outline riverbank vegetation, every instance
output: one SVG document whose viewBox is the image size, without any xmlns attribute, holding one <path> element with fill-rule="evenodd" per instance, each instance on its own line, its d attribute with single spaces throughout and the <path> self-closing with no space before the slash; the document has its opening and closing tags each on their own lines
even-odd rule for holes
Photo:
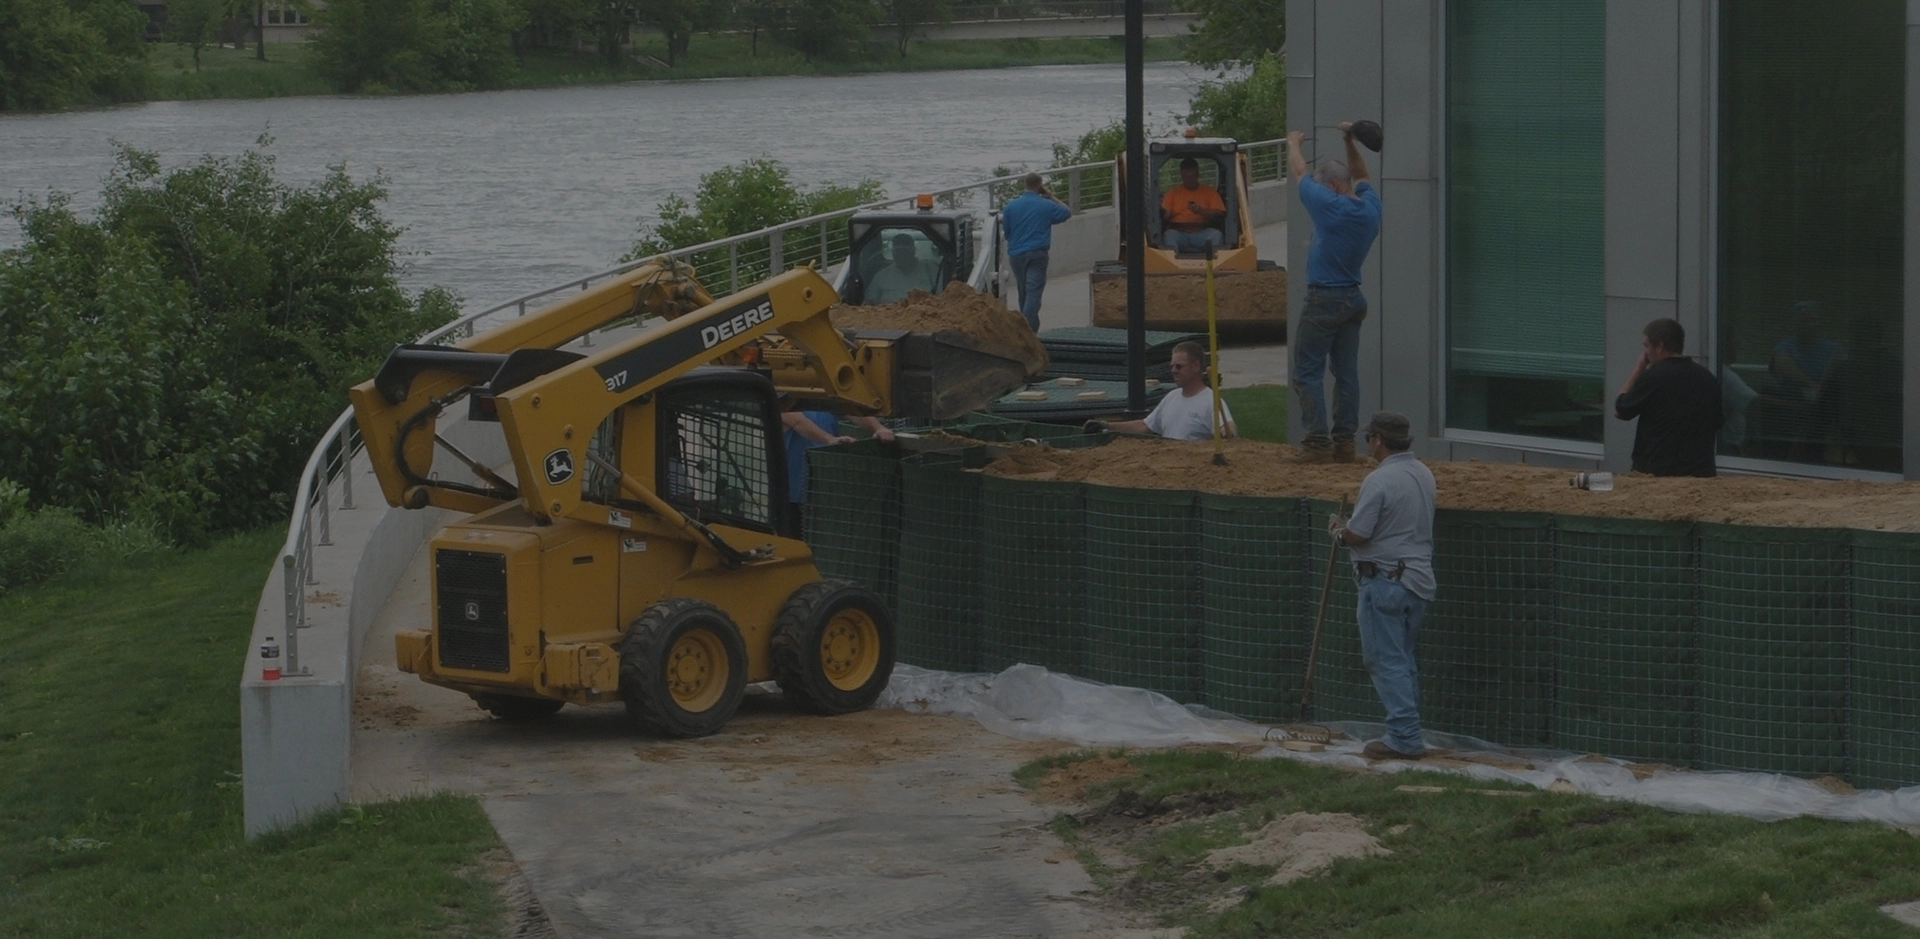
<svg viewBox="0 0 1920 939">
<path fill-rule="evenodd" d="M 312 11 L 311 42 L 257 44 L 259 4 L 245 0 L 175 0 L 168 21 L 151 21 L 125 0 L 0 0 L 0 111 L 34 111 L 148 100 L 275 97 L 337 93 L 420 93 L 637 81 L 1117 63 L 1124 60 L 1124 46 L 1115 38 L 929 40 L 927 30 L 952 20 L 953 0 L 674 0 L 645 4 L 575 0 L 338 0 Z M 1158 37 L 1146 41 L 1149 61 L 1180 59 L 1187 37 Z M 997 7 L 1000 17 L 1017 14 L 1033 0 Z"/>
<path fill-rule="evenodd" d="M 68 513 L 101 530 L 132 528 L 165 542 L 191 545 L 286 518 L 293 486 L 314 442 L 345 405 L 345 389 L 370 375 L 390 349 L 455 316 L 458 300 L 439 288 L 410 296 L 399 287 L 398 229 L 380 215 L 381 182 L 350 179 L 340 167 L 306 188 L 280 182 L 265 139 L 238 157 L 212 157 L 166 171 L 155 154 L 122 147 L 93 217 L 81 217 L 62 193 L 14 207 L 24 244 L 0 253 L 0 490 L 12 495 L 5 525 L 28 524 L 45 512 Z"/>
<path fill-rule="evenodd" d="M 499 842 L 475 799 L 446 795 L 341 808 L 296 828 L 249 842 L 244 840 L 236 666 L 245 659 L 261 582 L 285 533 L 276 529 L 223 538 L 202 550 L 156 554 L 130 563 L 95 559 L 42 586 L 0 598 L 0 785 L 0 935 L 30 937 L 348 936 L 501 935 L 505 913 L 492 863 Z"/>
</svg>

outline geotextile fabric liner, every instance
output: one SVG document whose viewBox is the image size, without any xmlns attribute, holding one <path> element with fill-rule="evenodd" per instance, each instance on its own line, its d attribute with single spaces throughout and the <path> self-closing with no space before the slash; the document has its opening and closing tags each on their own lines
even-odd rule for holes
<svg viewBox="0 0 1920 939">
<path fill-rule="evenodd" d="M 925 668 L 956 672 L 979 671 L 982 610 L 981 476 L 965 471 L 967 460 L 963 454 L 927 453 L 907 458 L 900 466 L 902 502 L 898 572 L 898 660 Z"/>
<path fill-rule="evenodd" d="M 1851 778 L 1856 785 L 1894 787 L 1916 782 L 1915 750 L 1920 744 L 1920 636 L 1920 538 L 1875 532 L 1853 532 L 1852 583 L 1853 640 L 1849 738 L 1852 761 Z"/>
<path fill-rule="evenodd" d="M 1545 747 L 1683 767 L 1840 776 L 1862 787 L 1920 785 L 1920 534 L 1442 510 L 1436 517 L 1437 594 L 1419 639 L 1424 726 L 1519 747 Z M 899 611 L 901 660 L 951 671 L 998 671 L 1022 662 L 1103 682 L 1138 687 L 1263 722 L 1382 720 L 1360 648 L 1351 558 L 1338 558 L 1315 670 L 1313 708 L 1301 711 L 1301 682 L 1328 559 L 1330 501 L 1133 489 L 968 472 L 991 459 L 992 446 L 902 457 L 898 449 L 864 445 L 814 450 L 815 496 L 808 521 L 823 572 L 873 585 Z M 994 436 L 1022 440 L 1024 427 L 1005 424 Z M 1098 444 L 1097 437 L 1063 437 L 1060 445 Z"/>
<path fill-rule="evenodd" d="M 807 453 L 809 472 L 805 520 L 806 535 L 817 567 L 825 577 L 849 580 L 869 588 L 891 609 L 897 609 L 896 573 L 900 532 L 900 476 L 896 450 L 876 441 L 861 441 L 851 444 L 814 448 Z"/>
<path fill-rule="evenodd" d="M 1548 745 L 1553 687 L 1552 653 L 1554 576 L 1551 516 L 1526 513 L 1468 512 L 1442 509 L 1436 513 L 1434 566 L 1438 592 L 1427 611 L 1419 639 L 1418 663 L 1422 695 L 1422 721 L 1439 728 L 1519 747 Z"/>
<path fill-rule="evenodd" d="M 1076 675 L 1087 675 L 1089 626 L 1085 609 L 1085 488 L 1082 484 L 1020 480 L 988 476 L 981 479 L 982 623 L 980 650 L 983 670 L 998 671 L 1022 662 Z"/>
<path fill-rule="evenodd" d="M 1150 491 L 1091 485 L 1085 487 L 1085 583 L 1089 646 L 1085 677 L 1110 684 L 1152 689 L 1185 704 L 1205 701 L 1201 657 L 1200 563 L 1194 493 L 1181 491 Z"/>
<path fill-rule="evenodd" d="M 1553 745 L 1568 750 L 1602 753 L 1635 761 L 1691 766 L 1697 761 L 1699 721 L 1699 560 L 1691 523 L 1561 516 L 1557 521 L 1554 606 L 1558 624 Z"/>
<path fill-rule="evenodd" d="M 1762 528 L 1704 524 L 1698 527 L 1702 553 L 1701 668 L 1702 689 L 1700 767 L 1712 769 L 1750 769 L 1799 775 L 1845 775 L 1849 649 L 1848 533 L 1830 530 Z"/>
<path fill-rule="evenodd" d="M 1298 720 L 1309 624 L 1300 600 L 1308 588 L 1304 500 L 1204 494 L 1198 496 L 1199 581 L 1201 601 L 1202 674 L 1208 706 L 1253 720 L 1279 722 Z"/>
</svg>

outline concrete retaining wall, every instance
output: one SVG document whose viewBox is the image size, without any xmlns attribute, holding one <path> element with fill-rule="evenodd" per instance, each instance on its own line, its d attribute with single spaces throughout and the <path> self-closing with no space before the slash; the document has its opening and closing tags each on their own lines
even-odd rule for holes
<svg viewBox="0 0 1920 939">
<path fill-rule="evenodd" d="M 283 828 L 347 800 L 351 779 L 351 722 L 355 675 L 362 641 L 422 544 L 454 515 L 438 510 L 408 511 L 386 506 L 370 469 L 362 460 L 352 466 L 357 507 L 340 509 L 338 480 L 332 488 L 331 544 L 314 546 L 313 583 L 300 585 L 306 596 L 306 628 L 299 630 L 300 664 L 310 675 L 261 681 L 258 648 L 268 635 L 285 645 L 285 563 L 277 557 L 262 592 L 240 686 L 245 825 L 247 837 Z M 495 424 L 472 425 L 460 418 L 442 423 L 441 434 L 470 455 L 497 467 L 507 462 L 506 448 Z M 435 467 L 447 478 L 472 478 L 465 473 L 454 474 L 444 460 Z"/>
</svg>

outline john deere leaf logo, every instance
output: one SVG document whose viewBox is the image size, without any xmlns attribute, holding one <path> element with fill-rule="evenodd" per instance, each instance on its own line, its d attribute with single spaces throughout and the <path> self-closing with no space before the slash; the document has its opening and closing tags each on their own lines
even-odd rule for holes
<svg viewBox="0 0 1920 939">
<path fill-rule="evenodd" d="M 562 448 L 553 451 L 546 456 L 544 463 L 546 480 L 551 485 L 560 485 L 574 476 L 574 464 L 570 450 Z"/>
</svg>

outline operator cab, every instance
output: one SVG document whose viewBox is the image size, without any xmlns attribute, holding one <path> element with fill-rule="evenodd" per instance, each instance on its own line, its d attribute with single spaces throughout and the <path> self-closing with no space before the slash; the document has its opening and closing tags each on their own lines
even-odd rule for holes
<svg viewBox="0 0 1920 939">
<path fill-rule="evenodd" d="M 1148 144 L 1149 188 L 1146 227 L 1149 246 L 1161 248 L 1171 248 L 1161 209 L 1167 194 L 1184 186 L 1180 167 L 1187 158 L 1195 161 L 1199 186 L 1213 189 L 1224 205 L 1226 217 L 1219 229 L 1222 250 L 1240 247 L 1243 206 L 1237 196 L 1244 181 L 1238 179 L 1237 143 L 1233 138 L 1187 137 L 1155 140 Z M 1176 252 L 1177 257 L 1204 257 L 1204 250 L 1181 250 Z"/>
<path fill-rule="evenodd" d="M 970 212 L 935 213 L 931 196 L 920 196 L 918 212 L 862 212 L 849 217 L 849 259 L 837 288 L 843 302 L 855 305 L 877 305 L 903 300 L 913 288 L 939 295 L 951 281 L 968 279 L 974 263 L 974 218 Z"/>
<path fill-rule="evenodd" d="M 788 464 L 779 407 L 773 383 L 763 372 L 741 368 L 701 367 L 673 380 L 655 393 L 653 407 L 622 406 L 607 417 L 590 440 L 583 482 L 583 498 L 621 511 L 642 514 L 651 510 L 622 491 L 612 470 L 633 474 L 644 481 L 651 474 L 652 487 L 664 501 L 698 522 L 800 537 L 788 503 Z"/>
</svg>

